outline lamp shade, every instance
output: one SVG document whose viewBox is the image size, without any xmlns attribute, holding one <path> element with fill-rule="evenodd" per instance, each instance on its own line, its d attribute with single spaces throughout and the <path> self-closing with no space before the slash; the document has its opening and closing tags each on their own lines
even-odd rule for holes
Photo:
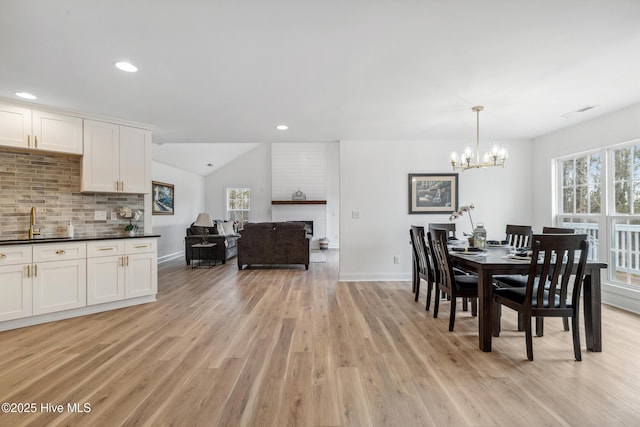
<svg viewBox="0 0 640 427">
<path fill-rule="evenodd" d="M 213 227 L 213 222 L 211 217 L 210 214 L 206 213 L 199 213 L 197 218 L 195 222 L 194 223 L 195 226 L 208 227 Z"/>
</svg>

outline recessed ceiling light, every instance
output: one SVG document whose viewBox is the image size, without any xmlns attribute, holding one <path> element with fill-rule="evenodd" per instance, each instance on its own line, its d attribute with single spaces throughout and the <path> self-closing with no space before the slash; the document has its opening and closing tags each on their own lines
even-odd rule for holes
<svg viewBox="0 0 640 427">
<path fill-rule="evenodd" d="M 128 62 L 119 62 L 115 63 L 115 66 L 119 69 L 123 71 L 133 73 L 133 72 L 137 72 L 138 68 L 134 65 Z"/>
<path fill-rule="evenodd" d="M 38 98 L 34 95 L 26 92 L 18 92 L 15 94 L 19 97 L 30 100 L 34 100 Z"/>
<path fill-rule="evenodd" d="M 287 130 L 289 126 L 282 124 L 276 126 L 276 129 L 281 130 Z"/>
</svg>

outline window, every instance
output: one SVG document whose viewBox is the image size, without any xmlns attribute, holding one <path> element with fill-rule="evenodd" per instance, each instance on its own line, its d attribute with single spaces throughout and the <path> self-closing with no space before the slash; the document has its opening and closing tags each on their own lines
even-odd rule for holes
<svg viewBox="0 0 640 427">
<path fill-rule="evenodd" d="M 574 229 L 578 232 L 587 234 L 590 242 L 590 259 L 603 261 L 609 264 L 609 280 L 614 283 L 632 287 L 640 287 L 640 141 L 633 141 L 628 143 L 614 146 L 590 153 L 577 155 L 557 160 L 557 178 L 556 186 L 558 190 L 557 219 L 559 225 Z M 600 248 L 606 248 L 602 254 Z"/>
<path fill-rule="evenodd" d="M 231 221 L 237 221 L 243 224 L 249 221 L 250 201 L 250 188 L 227 188 L 227 218 Z"/>
<path fill-rule="evenodd" d="M 561 226 L 574 229 L 578 233 L 588 234 L 590 245 L 589 259 L 598 260 L 598 252 L 600 228 L 601 201 L 602 197 L 601 180 L 602 164 L 600 151 L 558 161 L 560 181 L 560 198 L 558 219 Z"/>
</svg>

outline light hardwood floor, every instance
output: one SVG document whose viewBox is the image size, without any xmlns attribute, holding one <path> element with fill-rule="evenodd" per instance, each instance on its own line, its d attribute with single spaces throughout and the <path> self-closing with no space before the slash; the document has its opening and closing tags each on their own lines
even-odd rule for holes
<svg viewBox="0 0 640 427">
<path fill-rule="evenodd" d="M 37 414 L 0 414 L 0 426 L 47 425 L 304 426 L 636 426 L 640 424 L 640 317 L 604 306 L 603 353 L 591 353 L 583 349 L 583 362 L 574 362 L 570 333 L 562 331 L 560 319 L 546 319 L 544 338 L 534 338 L 535 362 L 527 362 L 523 334 L 514 331 L 516 316 L 505 308 L 501 338 L 494 338 L 493 353 L 482 353 L 477 346 L 477 321 L 464 311 L 457 316 L 455 333 L 448 332 L 448 305 L 442 305 L 440 319 L 424 311 L 424 296 L 415 304 L 408 282 L 337 282 L 337 252 L 328 251 L 328 263 L 312 263 L 308 272 L 302 268 L 237 270 L 235 262 L 209 269 L 189 269 L 179 260 L 162 265 L 159 271 L 159 299 L 156 303 L 0 333 L 0 402 L 37 403 Z M 66 403 L 90 403 L 91 413 L 68 413 Z M 40 404 L 65 404 L 63 414 L 40 413 Z"/>
</svg>

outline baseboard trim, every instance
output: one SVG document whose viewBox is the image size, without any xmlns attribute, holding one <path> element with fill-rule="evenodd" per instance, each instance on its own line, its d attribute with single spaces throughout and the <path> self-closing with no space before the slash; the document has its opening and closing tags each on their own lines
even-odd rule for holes
<svg viewBox="0 0 640 427">
<path fill-rule="evenodd" d="M 185 255 L 184 251 L 180 251 L 175 253 L 161 256 L 158 257 L 158 264 L 160 264 L 166 262 L 183 257 Z"/>
<path fill-rule="evenodd" d="M 71 318 L 122 308 L 149 303 L 156 301 L 156 294 L 134 298 L 84 307 L 52 313 L 32 316 L 13 320 L 5 321 L 0 323 L 0 331 L 4 331 L 14 329 Z"/>
</svg>

